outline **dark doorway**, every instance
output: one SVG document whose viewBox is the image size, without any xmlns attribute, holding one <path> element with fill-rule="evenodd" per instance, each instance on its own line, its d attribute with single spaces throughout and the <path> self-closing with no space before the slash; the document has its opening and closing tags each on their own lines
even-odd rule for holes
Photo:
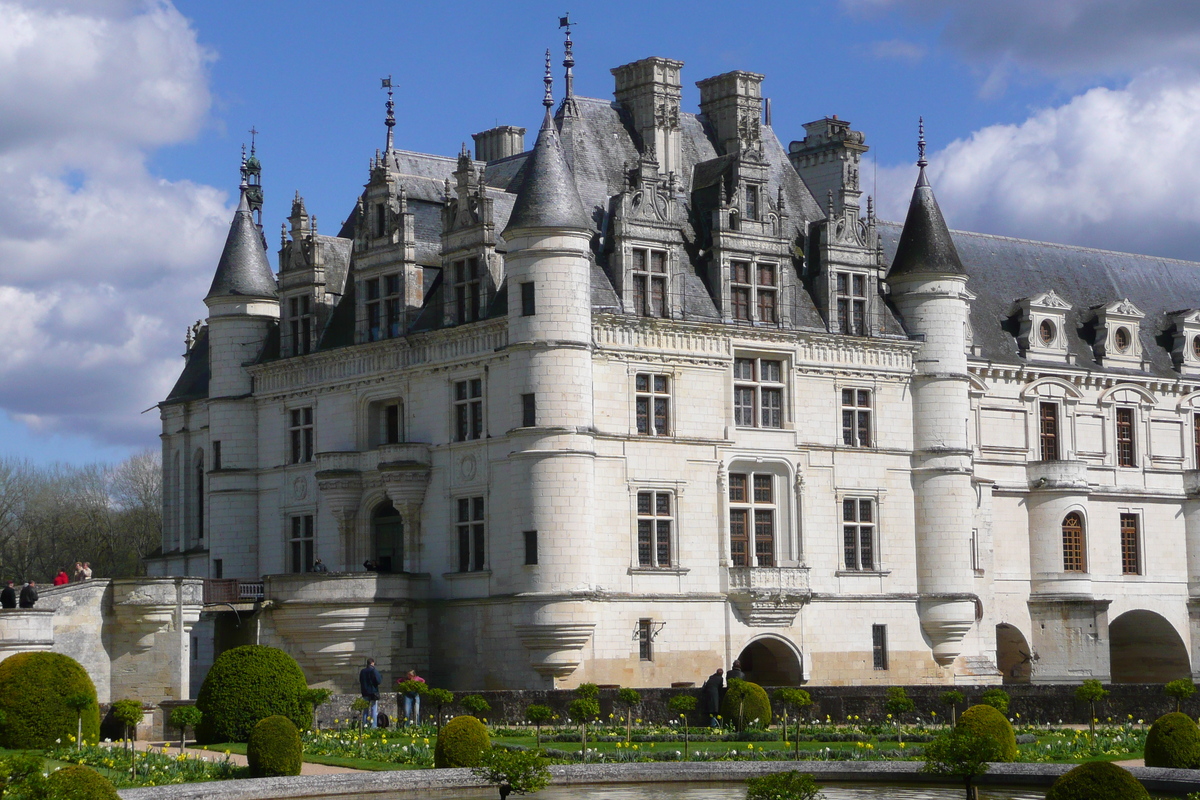
<svg viewBox="0 0 1200 800">
<path fill-rule="evenodd" d="M 750 643 L 738 657 L 747 680 L 765 686 L 799 686 L 802 681 L 802 672 L 799 657 L 791 645 L 773 637 L 764 637 Z"/>
<path fill-rule="evenodd" d="M 399 513 L 390 501 L 386 501 L 375 508 L 372 515 L 372 530 L 373 558 L 377 563 L 380 572 L 404 572 L 403 532 L 403 523 Z"/>
<path fill-rule="evenodd" d="M 1134 610 L 1123 614 L 1109 623 L 1111 679 L 1113 683 L 1163 683 L 1191 676 L 1188 653 L 1181 638 L 1171 623 L 1159 614 L 1145 610 Z"/>
<path fill-rule="evenodd" d="M 1002 675 L 1003 683 L 1029 683 L 1032 671 L 1032 651 L 1021 631 L 1013 625 L 1003 623 L 996 626 L 997 665 Z"/>
</svg>

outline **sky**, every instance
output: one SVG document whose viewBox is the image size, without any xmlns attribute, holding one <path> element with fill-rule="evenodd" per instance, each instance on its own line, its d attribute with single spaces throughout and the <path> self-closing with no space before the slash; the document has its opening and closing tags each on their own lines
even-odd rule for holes
<svg viewBox="0 0 1200 800">
<path fill-rule="evenodd" d="M 870 150 L 862 181 L 885 219 L 902 220 L 913 183 L 917 118 L 924 116 L 932 181 L 947 221 L 956 228 L 1200 261 L 1200 2 L 1181 0 L 802 0 L 734 5 L 727 2 L 483 3 L 323 2 L 319 0 L 0 0 L 0 456 L 42 463 L 115 461 L 158 443 L 157 409 L 181 369 L 186 326 L 206 315 L 203 302 L 236 203 L 240 150 L 255 127 L 266 198 L 263 221 L 271 242 L 299 190 L 323 232 L 334 232 L 352 209 L 374 151 L 384 143 L 382 76 L 396 84 L 397 147 L 452 156 L 476 133 L 499 124 L 538 127 L 545 51 L 551 48 L 561 98 L 562 13 L 575 21 L 576 93 L 611 98 L 611 68 L 652 54 L 683 60 L 684 106 L 696 111 L 696 81 L 736 68 L 759 72 L 772 103 L 774 132 L 784 143 L 803 138 L 803 124 L 834 113 L 865 133 Z"/>
</svg>

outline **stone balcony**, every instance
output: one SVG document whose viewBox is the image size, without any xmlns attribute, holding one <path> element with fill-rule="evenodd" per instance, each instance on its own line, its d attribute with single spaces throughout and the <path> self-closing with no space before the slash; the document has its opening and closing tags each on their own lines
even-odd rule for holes
<svg viewBox="0 0 1200 800">
<path fill-rule="evenodd" d="M 318 472 L 352 473 L 373 472 L 387 465 L 402 464 L 410 464 L 428 466 L 431 462 L 429 445 L 425 443 L 400 443 L 380 446 L 366 451 L 340 451 L 320 452 L 316 454 L 316 467 Z"/>
<path fill-rule="evenodd" d="M 1089 491 L 1088 476 L 1088 463 L 1077 460 L 1029 461 L 1026 466 L 1027 478 L 1030 489 L 1034 491 L 1056 491 L 1085 492 Z"/>
<path fill-rule="evenodd" d="M 811 598 L 808 567 L 728 567 L 726 593 L 746 625 L 758 627 L 788 627 L 792 624 L 801 606 Z"/>
</svg>

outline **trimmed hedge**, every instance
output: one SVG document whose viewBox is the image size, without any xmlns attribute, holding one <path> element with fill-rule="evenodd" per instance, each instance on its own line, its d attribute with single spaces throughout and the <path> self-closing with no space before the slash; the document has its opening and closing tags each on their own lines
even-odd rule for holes
<svg viewBox="0 0 1200 800">
<path fill-rule="evenodd" d="M 50 774 L 47 780 L 48 796 L 60 800 L 121 800 L 113 784 L 105 777 L 89 767 L 78 765 L 68 765 Z"/>
<path fill-rule="evenodd" d="M 1145 765 L 1149 767 L 1158 767 L 1192 769 L 1200 767 L 1200 728 L 1188 715 L 1178 712 L 1172 712 L 1161 717 L 1152 724 L 1147 736 L 1144 753 Z"/>
<path fill-rule="evenodd" d="M 764 689 L 759 684 L 732 678 L 721 705 L 721 715 L 723 720 L 734 725 L 740 730 L 746 728 L 768 728 L 773 718 L 770 701 Z"/>
<path fill-rule="evenodd" d="M 250 735 L 247 747 L 247 760 L 252 778 L 263 777 L 294 776 L 300 774 L 302 762 L 302 745 L 298 728 L 288 717 L 276 715 L 262 719 L 255 725 Z"/>
<path fill-rule="evenodd" d="M 54 745 L 57 738 L 66 741 L 77 734 L 78 714 L 65 701 L 74 694 L 86 694 L 92 702 L 82 715 L 83 739 L 88 742 L 98 742 L 100 721 L 95 686 L 82 666 L 68 656 L 51 652 L 28 652 L 11 656 L 0 663 L 0 715 L 5 719 L 0 728 L 0 747 L 15 749 L 43 749 Z"/>
<path fill-rule="evenodd" d="M 434 764 L 435 768 L 456 767 L 475 767 L 480 765 L 484 752 L 490 748 L 490 739 L 486 728 L 475 716 L 459 716 L 452 719 L 443 726 L 437 736 L 434 755 Z"/>
<path fill-rule="evenodd" d="M 307 698 L 307 686 L 303 672 L 292 656 L 276 648 L 258 645 L 247 645 L 234 648 L 221 654 L 210 669 L 198 695 L 196 706 L 204 715 L 195 730 L 198 743 L 207 744 L 231 741 L 246 742 L 255 726 L 260 720 L 276 715 L 288 717 L 299 729 L 306 729 L 312 721 L 312 710 Z"/>
<path fill-rule="evenodd" d="M 1046 796 L 1046 800 L 1150 800 L 1150 795 L 1130 772 L 1109 762 L 1097 761 L 1082 764 L 1072 769 L 1055 780 Z"/>
<path fill-rule="evenodd" d="M 998 745 L 1002 761 L 1007 762 L 1016 761 L 1017 749 L 1013 728 L 1004 715 L 991 705 L 976 705 L 969 708 L 959 716 L 957 726 L 971 730 L 978 735 L 990 738 Z"/>
</svg>

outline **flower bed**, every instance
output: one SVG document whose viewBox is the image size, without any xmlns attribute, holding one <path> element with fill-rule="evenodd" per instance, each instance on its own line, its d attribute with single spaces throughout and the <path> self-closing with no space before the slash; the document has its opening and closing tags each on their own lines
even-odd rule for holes
<svg viewBox="0 0 1200 800">
<path fill-rule="evenodd" d="M 105 743 L 86 746 L 78 750 L 73 745 L 61 746 L 45 751 L 46 758 L 64 762 L 85 765 L 101 771 L 119 788 L 155 786 L 248 777 L 248 770 L 232 763 L 228 758 L 228 754 L 207 756 L 172 755 L 163 750 L 135 751 L 136 777 L 131 777 L 129 752 L 121 747 L 121 743 Z"/>
</svg>

